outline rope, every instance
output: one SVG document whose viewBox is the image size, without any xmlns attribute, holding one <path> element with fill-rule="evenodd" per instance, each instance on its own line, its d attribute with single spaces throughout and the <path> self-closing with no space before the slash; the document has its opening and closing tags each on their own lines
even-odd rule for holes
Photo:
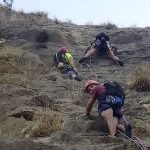
<svg viewBox="0 0 150 150">
<path fill-rule="evenodd" d="M 135 133 L 136 132 L 132 131 L 132 136 L 133 134 L 136 139 L 140 144 L 141 145 L 144 147 L 144 150 L 148 150 L 147 149 L 142 142 Z M 127 126 L 128 122 L 124 116 L 123 117 L 124 120 Z M 124 133 L 121 133 L 125 135 L 123 136 L 125 136 L 129 139 L 128 135 L 127 137 Z M 119 133 L 119 130 L 118 131 Z M 131 139 L 131 138 L 130 137 L 130 139 Z"/>
<path fill-rule="evenodd" d="M 146 150 L 148 149 L 146 147 L 145 144 L 142 143 L 142 142 L 135 133 L 134 130 L 132 133 L 136 139 L 140 142 L 140 144 L 144 146 L 145 149 Z"/>
<path fill-rule="evenodd" d="M 98 79 L 98 75 L 97 77 L 96 73 L 94 73 L 93 69 L 92 71 L 91 63 L 92 65 L 91 60 L 91 55 L 90 58 L 90 64 L 87 64 L 88 68 L 89 68 L 91 73 L 97 78 L 95 79 Z"/>
<path fill-rule="evenodd" d="M 134 136 L 135 140 L 129 137 L 119 130 L 118 129 L 116 130 L 126 138 L 129 139 L 129 143 L 130 141 L 135 143 L 136 145 L 140 147 L 141 150 L 147 150 L 146 146 L 142 143 L 140 139 L 135 135 Z M 132 134 L 134 134 L 133 132 Z"/>
</svg>

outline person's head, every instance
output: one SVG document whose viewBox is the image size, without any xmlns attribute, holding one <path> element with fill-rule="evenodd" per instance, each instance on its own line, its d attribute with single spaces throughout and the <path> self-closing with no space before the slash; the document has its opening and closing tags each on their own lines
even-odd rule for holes
<svg viewBox="0 0 150 150">
<path fill-rule="evenodd" d="M 66 47 L 61 47 L 61 49 L 60 47 L 58 51 L 63 54 L 67 53 L 68 51 Z"/>
<path fill-rule="evenodd" d="M 88 80 L 85 84 L 85 92 L 90 93 L 95 87 L 96 86 L 100 84 L 96 81 L 94 80 Z"/>
<path fill-rule="evenodd" d="M 97 34 L 95 38 L 97 39 L 101 39 L 101 38 L 106 36 L 105 32 L 100 32 L 102 33 Z"/>
<path fill-rule="evenodd" d="M 100 34 L 103 38 L 104 36 L 105 38 L 106 34 L 105 32 L 101 32 Z"/>
</svg>

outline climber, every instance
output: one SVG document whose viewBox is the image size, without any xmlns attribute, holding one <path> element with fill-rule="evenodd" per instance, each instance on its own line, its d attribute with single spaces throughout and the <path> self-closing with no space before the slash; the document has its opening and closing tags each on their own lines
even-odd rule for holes
<svg viewBox="0 0 150 150">
<path fill-rule="evenodd" d="M 116 47 L 112 45 L 109 41 L 109 36 L 103 32 L 101 33 L 100 33 L 96 36 L 94 41 L 92 42 L 90 47 L 87 48 L 85 56 L 80 59 L 79 62 L 79 63 L 83 63 L 85 60 L 91 56 L 93 56 L 95 54 L 102 55 L 106 54 L 111 60 L 117 64 L 120 64 L 118 65 L 122 66 L 124 65 L 122 61 L 116 56 L 114 50 L 116 50 Z"/>
<path fill-rule="evenodd" d="M 94 80 L 90 80 L 86 82 L 85 87 L 85 92 L 87 92 L 91 96 L 86 106 L 86 116 L 89 116 L 92 109 L 92 107 L 96 100 L 98 100 L 98 111 L 100 115 L 106 122 L 108 126 L 108 128 L 110 132 L 110 136 L 114 137 L 116 134 L 116 130 L 118 129 L 122 131 L 123 132 L 125 132 L 126 136 L 131 137 L 131 126 L 130 124 L 126 124 L 123 118 L 123 113 L 122 115 L 121 107 L 123 106 L 125 97 L 123 90 L 119 83 L 114 82 L 110 82 L 102 84 L 101 84 Z"/>
<path fill-rule="evenodd" d="M 72 79 L 74 79 L 78 81 L 81 81 L 82 80 L 81 77 L 78 76 L 78 72 L 76 67 L 72 56 L 68 51 L 66 47 L 61 47 L 58 51 L 54 56 L 53 61 L 54 59 L 54 66 L 59 69 L 59 71 L 63 74 L 67 74 L 67 76 L 68 76 Z"/>
</svg>

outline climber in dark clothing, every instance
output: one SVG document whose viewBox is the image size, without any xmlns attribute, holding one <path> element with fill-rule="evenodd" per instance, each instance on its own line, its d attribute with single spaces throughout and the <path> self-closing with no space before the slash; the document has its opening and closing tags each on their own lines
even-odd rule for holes
<svg viewBox="0 0 150 150">
<path fill-rule="evenodd" d="M 96 39 L 92 42 L 90 47 L 85 56 L 80 59 L 79 62 L 79 63 L 83 63 L 86 59 L 93 55 L 97 53 L 98 54 L 105 54 L 116 63 L 120 65 L 121 66 L 123 66 L 124 65 L 122 61 L 114 54 L 111 44 L 109 41 L 109 36 L 103 32 L 99 34 L 95 37 Z"/>
</svg>

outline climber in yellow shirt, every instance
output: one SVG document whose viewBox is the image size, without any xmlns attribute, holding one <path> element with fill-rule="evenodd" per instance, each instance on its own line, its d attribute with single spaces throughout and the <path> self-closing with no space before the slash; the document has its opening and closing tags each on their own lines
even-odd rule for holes
<svg viewBox="0 0 150 150">
<path fill-rule="evenodd" d="M 53 61 L 54 59 L 54 66 L 59 69 L 62 74 L 67 74 L 69 77 L 78 81 L 81 81 L 82 80 L 81 77 L 78 76 L 78 72 L 74 62 L 74 60 L 71 54 L 72 53 L 69 53 L 66 47 L 61 47 L 58 51 L 54 56 Z"/>
</svg>

